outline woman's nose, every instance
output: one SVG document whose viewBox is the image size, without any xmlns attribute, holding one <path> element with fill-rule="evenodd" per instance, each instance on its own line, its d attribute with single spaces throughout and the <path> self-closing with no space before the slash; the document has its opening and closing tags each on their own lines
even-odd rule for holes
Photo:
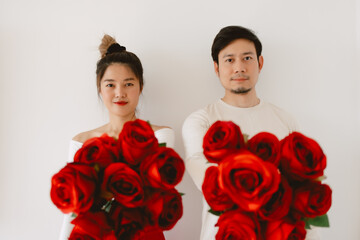
<svg viewBox="0 0 360 240">
<path fill-rule="evenodd" d="M 117 86 L 116 93 L 116 97 L 122 98 L 126 97 L 126 92 L 124 88 L 120 86 L 118 88 Z"/>
</svg>

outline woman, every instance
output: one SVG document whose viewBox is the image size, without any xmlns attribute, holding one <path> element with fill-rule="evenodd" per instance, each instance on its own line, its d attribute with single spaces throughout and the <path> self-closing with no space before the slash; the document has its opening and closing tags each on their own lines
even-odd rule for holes
<svg viewBox="0 0 360 240">
<path fill-rule="evenodd" d="M 142 65 L 138 57 L 133 53 L 126 51 L 126 47 L 120 46 L 110 35 L 104 35 L 102 42 L 99 48 L 101 55 L 101 59 L 97 62 L 96 79 L 98 93 L 107 108 L 109 115 L 109 122 L 101 127 L 85 132 L 78 134 L 71 140 L 70 145 L 69 161 L 73 161 L 74 156 L 77 150 L 80 149 L 83 143 L 90 138 L 99 137 L 106 133 L 109 136 L 117 139 L 125 123 L 136 119 L 136 109 L 143 86 L 143 70 Z M 171 128 L 152 125 L 156 137 L 160 143 L 165 142 L 168 147 L 174 148 L 174 132 Z M 60 240 L 68 239 L 73 227 L 71 223 L 72 219 L 71 214 L 65 216 L 60 236 Z M 164 239 L 162 232 L 156 232 L 154 233 L 149 233 L 151 239 Z"/>
</svg>

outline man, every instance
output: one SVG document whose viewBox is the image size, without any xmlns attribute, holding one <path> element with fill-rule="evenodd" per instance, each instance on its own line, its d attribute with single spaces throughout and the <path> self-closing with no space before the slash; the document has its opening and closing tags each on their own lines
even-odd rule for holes
<svg viewBox="0 0 360 240">
<path fill-rule="evenodd" d="M 225 91 L 224 97 L 213 103 L 191 114 L 184 122 L 182 131 L 186 157 L 185 161 L 187 169 L 195 184 L 200 191 L 203 182 L 206 169 L 210 166 L 203 154 L 202 142 L 204 136 L 211 125 L 218 120 L 227 121 L 232 121 L 240 126 L 242 133 L 251 137 L 260 132 L 266 131 L 272 133 L 281 139 L 297 128 L 296 123 L 289 114 L 277 107 L 269 103 L 262 101 L 257 95 L 255 87 L 264 62 L 263 57 L 261 54 L 262 48 L 261 43 L 257 37 L 251 30 L 238 26 L 229 26 L 220 30 L 214 40 L 212 47 L 212 56 L 214 63 L 214 69 Z M 202 228 L 200 240 L 214 240 L 218 229 L 214 227 L 218 219 L 218 217 L 208 212 L 210 208 L 203 198 Z"/>
</svg>

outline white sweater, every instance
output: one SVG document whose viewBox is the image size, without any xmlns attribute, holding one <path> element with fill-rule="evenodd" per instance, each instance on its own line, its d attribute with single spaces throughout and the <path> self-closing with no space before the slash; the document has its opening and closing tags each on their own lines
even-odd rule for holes
<svg viewBox="0 0 360 240">
<path fill-rule="evenodd" d="M 241 108 L 230 105 L 219 99 L 217 102 L 208 105 L 204 108 L 192 113 L 185 121 L 182 129 L 182 133 L 185 150 L 185 157 L 186 169 L 197 187 L 200 191 L 203 182 L 206 169 L 213 164 L 208 164 L 203 152 L 202 144 L 204 136 L 211 125 L 218 120 L 227 121 L 232 121 L 239 126 L 243 134 L 247 134 L 250 138 L 260 132 L 270 132 L 277 136 L 279 141 L 293 131 L 297 130 L 297 125 L 293 118 L 287 113 L 281 109 L 271 104 L 262 101 L 256 106 L 248 108 Z M 203 197 L 202 226 L 200 240 L 214 240 L 218 229 L 214 227 L 217 222 L 218 217 L 208 212 L 210 208 Z M 308 240 L 318 238 L 311 238 L 307 237 Z M 307 235 L 311 235 L 309 232 Z"/>
</svg>

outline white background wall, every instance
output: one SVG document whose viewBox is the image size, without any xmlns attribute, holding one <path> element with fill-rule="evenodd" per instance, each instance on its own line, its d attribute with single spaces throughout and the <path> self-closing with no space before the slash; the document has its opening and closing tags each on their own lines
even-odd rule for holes
<svg viewBox="0 0 360 240">
<path fill-rule="evenodd" d="M 333 204 L 329 213 L 331 228 L 322 230 L 323 239 L 360 239 L 360 184 L 359 175 L 360 165 L 359 142 L 360 102 L 359 65 L 360 47 L 360 11 L 359 1 L 311 0 L 294 1 L 280 0 L 260 0 L 246 1 L 236 0 L 212 1 L 136 0 L 132 1 L 46 0 L 0 0 L 0 239 L 57 239 L 63 215 L 52 203 L 49 196 L 51 176 L 64 166 L 67 159 L 69 140 L 77 133 L 97 127 L 107 122 L 107 114 L 97 97 L 95 83 L 95 66 L 98 56 L 97 47 L 104 32 L 114 35 L 119 42 L 138 55 L 143 63 L 145 74 L 145 87 L 140 108 L 140 117 L 156 124 L 172 126 L 176 132 L 176 150 L 184 157 L 181 135 L 181 127 L 184 120 L 191 112 L 223 96 L 223 91 L 214 73 L 210 53 L 213 38 L 222 27 L 229 25 L 241 25 L 254 29 L 263 43 L 265 64 L 261 74 L 257 90 L 262 99 L 272 102 L 290 112 L 298 120 L 302 132 L 318 141 L 328 156 L 327 183 L 333 188 Z M 184 193 L 184 216 L 174 229 L 167 234 L 167 240 L 197 240 L 199 235 L 201 206 L 200 194 L 187 174 L 178 189 Z"/>
</svg>

